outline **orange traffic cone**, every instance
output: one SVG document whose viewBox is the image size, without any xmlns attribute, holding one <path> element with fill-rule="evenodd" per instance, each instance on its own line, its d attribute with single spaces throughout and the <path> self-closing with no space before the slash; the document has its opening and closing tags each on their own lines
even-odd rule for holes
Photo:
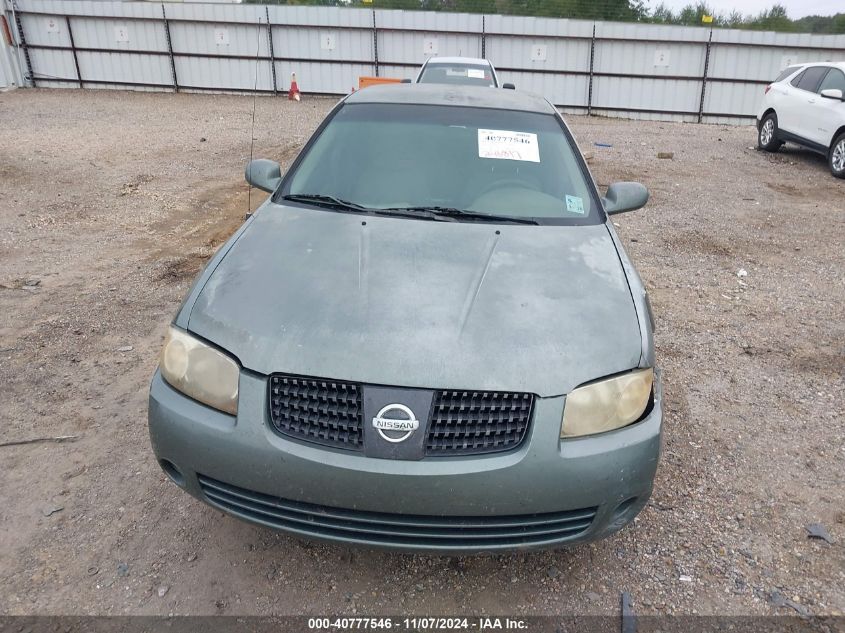
<svg viewBox="0 0 845 633">
<path fill-rule="evenodd" d="M 295 73 L 291 73 L 291 82 L 290 89 L 288 95 L 288 100 L 293 100 L 300 101 L 301 97 L 300 95 L 300 91 L 298 87 Z"/>
</svg>

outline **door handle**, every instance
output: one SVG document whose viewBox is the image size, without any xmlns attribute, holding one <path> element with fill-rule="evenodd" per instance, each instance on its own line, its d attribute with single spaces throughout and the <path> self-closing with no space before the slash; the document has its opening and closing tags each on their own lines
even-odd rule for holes
<svg viewBox="0 0 845 633">
<path fill-rule="evenodd" d="M 812 99 L 808 99 L 808 103 L 814 103 L 817 101 L 814 98 Z"/>
</svg>

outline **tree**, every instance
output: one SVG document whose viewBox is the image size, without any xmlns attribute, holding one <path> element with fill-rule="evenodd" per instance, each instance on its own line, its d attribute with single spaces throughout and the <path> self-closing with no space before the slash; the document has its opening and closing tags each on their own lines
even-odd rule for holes
<svg viewBox="0 0 845 633">
<path fill-rule="evenodd" d="M 845 13 L 839 13 L 833 16 L 807 16 L 794 21 L 790 19 L 783 5 L 777 4 L 755 16 L 745 16 L 738 9 L 726 14 L 718 14 L 703 0 L 697 0 L 675 12 L 662 3 L 650 11 L 645 4 L 645 0 L 372 0 L 366 4 L 361 0 L 242 0 L 249 4 L 277 4 L 331 6 L 415 10 L 514 15 L 611 21 L 630 21 L 708 27 L 838 34 L 845 33 Z M 714 17 L 712 23 L 704 25 L 701 18 L 706 15 Z"/>
<path fill-rule="evenodd" d="M 746 26 L 750 28 L 758 30 L 783 31 L 790 31 L 794 30 L 794 25 L 788 16 L 785 7 L 777 3 L 769 9 L 762 12 Z"/>
<path fill-rule="evenodd" d="M 675 17 L 671 9 L 665 6 L 665 4 L 661 3 L 652 12 L 648 19 L 652 22 L 659 23 L 670 24 L 675 23 Z"/>
</svg>

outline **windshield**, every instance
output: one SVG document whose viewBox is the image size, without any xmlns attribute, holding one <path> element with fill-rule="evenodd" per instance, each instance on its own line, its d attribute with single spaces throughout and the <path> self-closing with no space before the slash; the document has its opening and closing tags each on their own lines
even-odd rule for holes
<svg viewBox="0 0 845 633">
<path fill-rule="evenodd" d="M 424 68 L 417 83 L 431 83 L 488 86 L 496 87 L 490 66 L 459 63 L 435 63 L 429 62 Z"/>
<path fill-rule="evenodd" d="M 481 108 L 393 104 L 343 104 L 295 165 L 278 196 L 323 195 L 371 209 L 402 209 L 422 207 L 439 207 L 492 215 L 532 218 L 543 224 L 596 224 L 602 220 L 592 188 L 576 157 L 575 146 L 554 115 Z"/>
</svg>

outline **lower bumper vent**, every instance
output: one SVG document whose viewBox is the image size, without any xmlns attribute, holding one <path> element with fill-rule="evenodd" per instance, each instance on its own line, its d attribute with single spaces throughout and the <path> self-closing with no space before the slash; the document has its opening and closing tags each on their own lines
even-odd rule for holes
<svg viewBox="0 0 845 633">
<path fill-rule="evenodd" d="M 236 516 L 264 525 L 313 537 L 385 546 L 442 549 L 479 549 L 541 545 L 562 542 L 575 538 L 588 529 L 596 515 L 596 507 L 561 512 L 505 516 L 437 516 L 382 513 L 325 506 L 289 500 L 251 491 L 198 475 L 202 491 L 210 503 Z"/>
</svg>

